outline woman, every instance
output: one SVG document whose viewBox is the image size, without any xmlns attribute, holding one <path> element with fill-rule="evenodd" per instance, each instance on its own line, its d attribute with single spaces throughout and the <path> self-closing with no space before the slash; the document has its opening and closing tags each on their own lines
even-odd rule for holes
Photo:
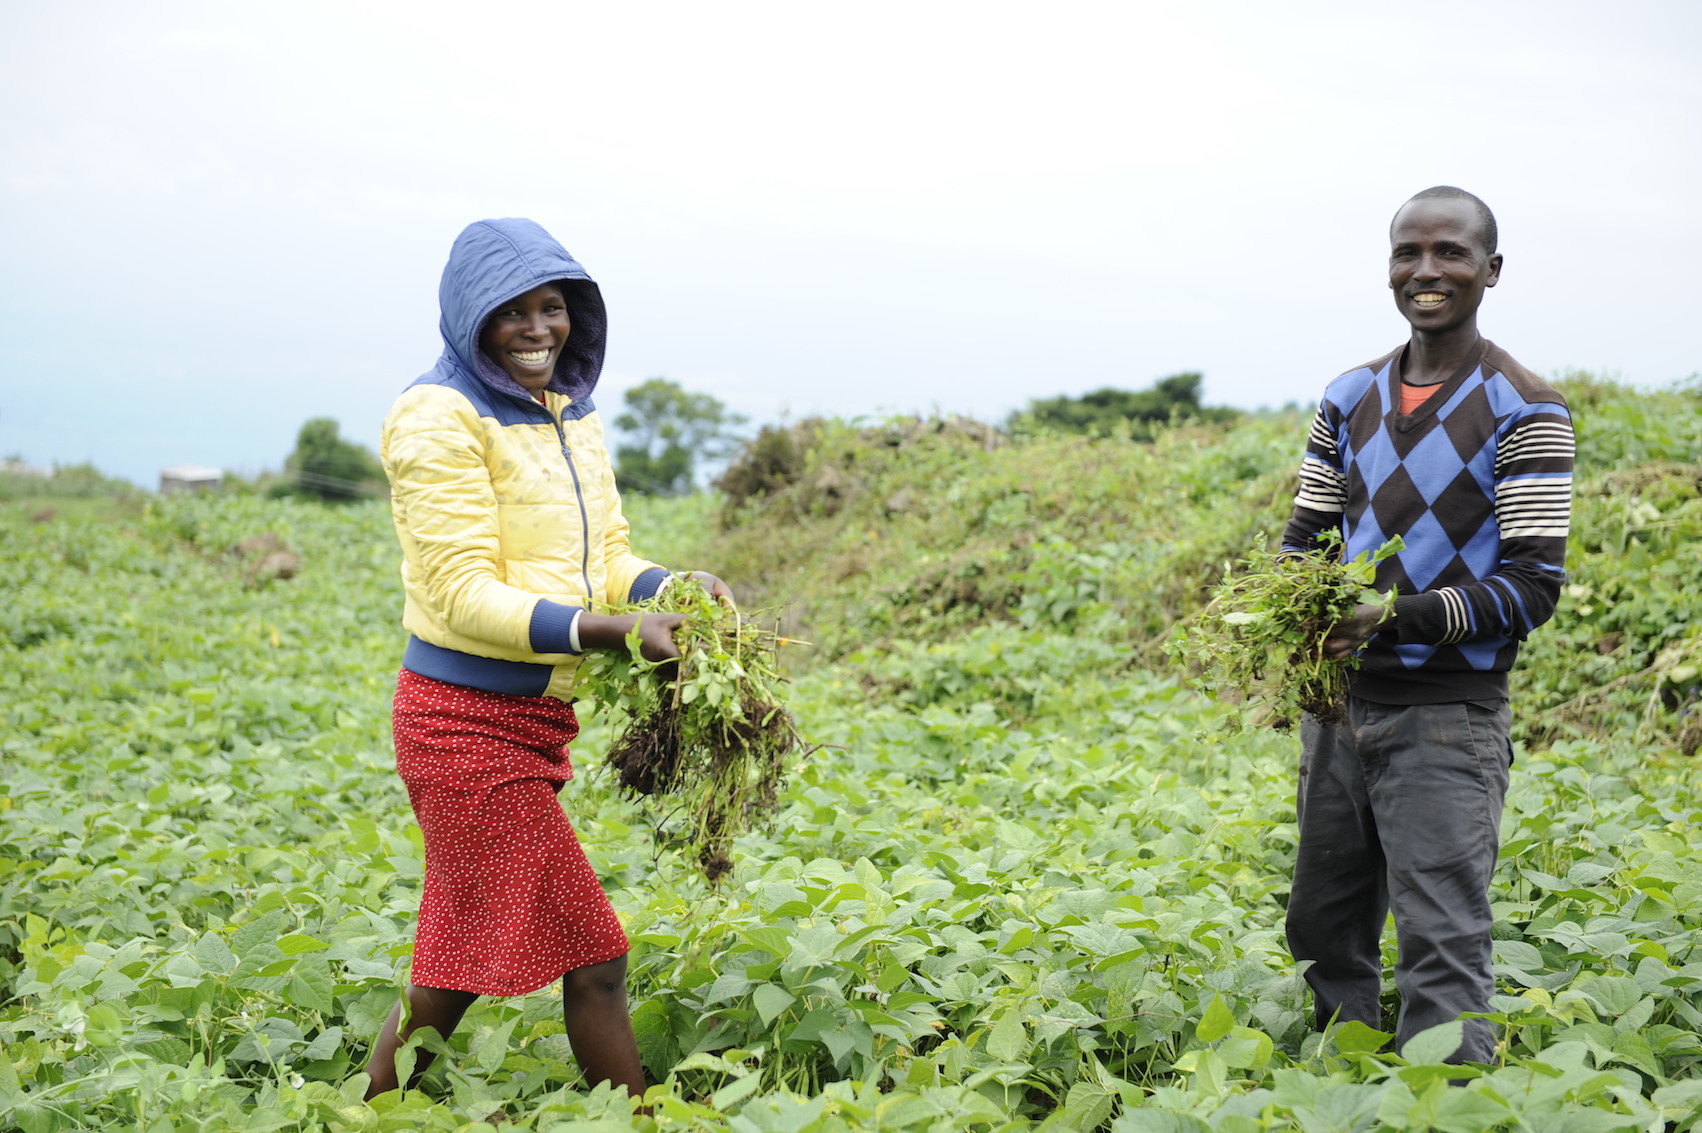
<svg viewBox="0 0 1702 1133">
<path fill-rule="evenodd" d="M 665 569 L 633 554 L 592 396 L 604 356 L 606 320 L 599 288 L 559 244 L 531 220 L 477 222 L 457 237 L 439 288 L 445 349 L 435 368 L 403 391 L 383 426 L 382 455 L 402 550 L 407 644 L 393 709 L 397 764 L 425 838 L 426 869 L 404 1027 L 399 1003 L 371 1051 L 368 1098 L 398 1087 L 395 1054 L 413 1030 L 429 1026 L 446 1038 L 478 995 L 521 995 L 561 979 L 567 1037 L 588 1080 L 624 1086 L 637 1099 L 645 1086 L 626 1003 L 626 937 L 555 796 L 572 772 L 566 745 L 578 734 L 571 699 L 579 657 L 587 649 L 621 649 L 635 625 L 647 660 L 677 658 L 673 635 L 679 615 L 613 616 L 594 612 L 604 603 L 652 598 L 670 577 Z M 732 595 L 719 579 L 699 574 L 714 595 L 730 604 Z"/>
</svg>

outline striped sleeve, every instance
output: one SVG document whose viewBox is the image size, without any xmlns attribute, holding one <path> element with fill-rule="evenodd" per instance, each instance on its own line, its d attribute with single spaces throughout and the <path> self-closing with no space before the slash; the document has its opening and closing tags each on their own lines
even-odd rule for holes
<svg viewBox="0 0 1702 1133">
<path fill-rule="evenodd" d="M 1567 421 L 1546 415 L 1530 418 L 1518 426 L 1500 447 L 1495 466 L 1496 493 L 1494 511 L 1503 542 L 1561 540 L 1559 555 L 1563 555 L 1569 524 L 1574 448 L 1573 430 Z"/>
<path fill-rule="evenodd" d="M 1401 641 L 1446 644 L 1498 636 L 1521 640 L 1552 616 L 1565 578 L 1564 563 L 1569 526 L 1575 441 L 1572 424 L 1563 405 L 1535 404 L 1499 440 L 1495 463 L 1493 512 L 1500 539 L 1498 568 L 1475 584 L 1444 587 L 1396 600 L 1396 614 Z"/>
<path fill-rule="evenodd" d="M 1347 481 L 1327 401 L 1314 415 L 1304 456 L 1299 469 L 1299 484 L 1291 517 L 1282 534 L 1282 551 L 1304 553 L 1315 549 L 1317 537 L 1325 530 L 1338 527 L 1346 505 Z"/>
</svg>

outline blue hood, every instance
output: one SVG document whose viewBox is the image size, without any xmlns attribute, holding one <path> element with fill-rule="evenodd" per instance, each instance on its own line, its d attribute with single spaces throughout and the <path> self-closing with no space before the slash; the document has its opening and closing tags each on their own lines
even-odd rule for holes
<svg viewBox="0 0 1702 1133">
<path fill-rule="evenodd" d="M 606 348 L 606 313 L 600 291 L 583 268 L 545 229 L 529 219 L 481 220 L 465 228 L 455 241 L 440 284 L 441 330 L 446 346 L 434 372 L 446 378 L 456 371 L 475 375 L 489 387 L 536 404 L 527 392 L 478 349 L 478 338 L 487 319 L 502 303 L 547 282 L 561 282 L 572 327 L 548 387 L 577 401 L 588 399 L 598 382 Z"/>
</svg>

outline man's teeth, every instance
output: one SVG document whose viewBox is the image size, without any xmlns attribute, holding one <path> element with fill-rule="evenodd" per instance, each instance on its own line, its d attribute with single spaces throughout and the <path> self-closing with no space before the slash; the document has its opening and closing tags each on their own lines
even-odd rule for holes
<svg viewBox="0 0 1702 1133">
<path fill-rule="evenodd" d="M 544 362 L 548 357 L 550 351 L 546 349 L 533 351 L 511 351 L 512 356 L 525 365 L 538 365 Z"/>
<path fill-rule="evenodd" d="M 1443 302 L 1445 297 L 1443 295 L 1434 293 L 1415 294 L 1414 301 L 1421 306 L 1433 306 L 1438 305 Z"/>
</svg>

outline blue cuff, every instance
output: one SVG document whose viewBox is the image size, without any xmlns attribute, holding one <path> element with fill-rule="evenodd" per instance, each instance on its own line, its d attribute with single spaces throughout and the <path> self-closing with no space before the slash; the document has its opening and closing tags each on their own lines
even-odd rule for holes
<svg viewBox="0 0 1702 1133">
<path fill-rule="evenodd" d="M 665 583 L 671 576 L 669 571 L 660 567 L 652 567 L 641 573 L 631 586 L 628 600 L 632 602 L 646 601 L 656 596 L 662 589 Z"/>
<path fill-rule="evenodd" d="M 577 631 L 578 617 L 584 612 L 582 608 L 540 599 L 530 620 L 529 632 L 530 648 L 535 653 L 581 653 Z"/>
</svg>

